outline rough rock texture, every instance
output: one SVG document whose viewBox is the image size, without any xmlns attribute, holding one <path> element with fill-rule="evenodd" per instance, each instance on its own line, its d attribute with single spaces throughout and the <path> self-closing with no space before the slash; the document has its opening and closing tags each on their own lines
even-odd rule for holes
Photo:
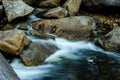
<svg viewBox="0 0 120 80">
<path fill-rule="evenodd" d="M 120 0 L 83 0 L 81 1 L 85 4 L 83 5 L 90 6 L 117 6 L 115 7 L 120 6 Z"/>
<path fill-rule="evenodd" d="M 81 2 L 81 0 L 67 0 L 63 6 L 67 9 L 70 16 L 73 16 L 77 14 L 79 10 Z"/>
<path fill-rule="evenodd" d="M 43 15 L 44 17 L 53 18 L 65 18 L 63 17 L 67 16 L 67 10 L 61 7 L 58 7 L 51 9 Z"/>
<path fill-rule="evenodd" d="M 100 44 L 101 46 L 107 50 L 116 52 L 120 52 L 120 27 L 115 27 L 113 30 L 104 36 L 101 37 L 97 39 L 96 43 Z"/>
<path fill-rule="evenodd" d="M 2 3 L 3 1 L 3 5 L 5 9 L 5 12 L 7 16 L 9 22 L 16 18 L 25 16 L 26 15 L 32 12 L 34 9 L 26 4 L 21 0 L 3 0 Z"/>
<path fill-rule="evenodd" d="M 51 33 L 56 34 L 61 37 L 62 37 L 73 40 L 91 40 L 93 36 L 92 37 L 92 33 L 95 27 L 95 24 L 93 18 L 86 16 L 77 16 L 75 17 L 70 17 L 61 19 L 47 20 L 40 21 L 36 22 L 35 21 L 32 25 L 34 29 L 44 31 L 42 32 L 47 32 Z"/>
<path fill-rule="evenodd" d="M 41 40 L 38 41 L 33 42 L 29 45 L 28 49 L 24 50 L 22 56 L 21 54 L 21 58 L 24 64 L 28 66 L 35 66 L 39 65 L 43 63 L 45 59 L 57 50 L 59 49 L 53 44 L 48 42 L 45 42 Z"/>
<path fill-rule="evenodd" d="M 23 48 L 29 44 L 29 40 L 24 33 L 25 32 L 23 32 L 19 30 L 9 30 L 1 32 L 0 33 L 0 50 L 6 53 L 5 55 L 11 55 L 9 56 L 16 55 L 20 55 L 22 50 L 23 50 Z"/>
<path fill-rule="evenodd" d="M 20 80 L 16 74 L 13 70 L 12 68 L 1 54 L 0 52 L 0 80 Z"/>
<path fill-rule="evenodd" d="M 29 33 L 34 36 L 38 37 L 42 39 L 55 39 L 55 37 L 51 35 L 50 35 L 40 32 L 34 30 L 30 30 Z"/>
<path fill-rule="evenodd" d="M 60 0 L 46 0 L 41 2 L 40 2 L 38 6 L 47 7 L 54 7 L 59 6 Z"/>
</svg>

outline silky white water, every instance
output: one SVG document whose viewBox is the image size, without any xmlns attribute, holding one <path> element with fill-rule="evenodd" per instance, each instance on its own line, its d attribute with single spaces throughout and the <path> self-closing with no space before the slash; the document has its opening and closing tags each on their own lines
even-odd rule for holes
<svg viewBox="0 0 120 80">
<path fill-rule="evenodd" d="M 11 64 L 11 65 L 17 74 L 20 78 L 22 80 L 70 80 L 65 77 L 60 79 L 59 78 L 55 79 L 43 78 L 47 76 L 52 76 L 53 78 L 53 74 L 55 76 L 57 75 L 62 76 L 64 75 L 62 74 L 67 75 L 67 74 L 68 73 L 64 74 L 65 72 L 61 74 L 58 74 L 60 73 L 55 70 L 58 70 L 59 66 L 56 67 L 56 64 L 52 64 L 54 63 L 58 63 L 66 60 L 67 59 L 73 60 L 77 60 L 85 58 L 89 61 L 87 62 L 93 62 L 93 58 L 95 57 L 93 53 L 91 58 L 90 56 L 89 58 L 89 53 L 88 55 L 84 55 L 83 51 L 79 51 L 82 50 L 89 50 L 93 51 L 104 52 L 104 54 L 109 55 L 111 58 L 111 56 L 117 60 L 119 61 L 120 57 L 118 54 L 114 54 L 114 53 L 103 50 L 100 48 L 96 46 L 91 42 L 79 41 L 69 41 L 65 39 L 61 38 L 57 38 L 54 40 L 50 40 L 52 39 L 47 40 L 33 39 L 31 40 L 36 41 L 41 41 L 46 42 L 46 41 L 52 44 L 54 44 L 60 49 L 57 51 L 52 55 L 48 57 L 45 61 L 46 64 L 47 62 L 47 64 L 36 66 L 30 67 L 24 66 L 20 60 L 19 59 L 15 59 Z M 50 73 L 54 73 L 54 71 L 58 73 L 52 74 Z M 79 80 L 77 79 L 76 79 L 74 80 Z M 81 78 L 80 80 L 82 80 Z"/>
</svg>

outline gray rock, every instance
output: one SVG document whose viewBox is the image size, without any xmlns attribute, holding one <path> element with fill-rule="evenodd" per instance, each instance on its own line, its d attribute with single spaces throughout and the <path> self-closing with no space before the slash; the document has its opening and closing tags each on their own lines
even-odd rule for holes
<svg viewBox="0 0 120 80">
<path fill-rule="evenodd" d="M 93 19 L 93 18 L 86 16 L 76 16 L 72 17 L 69 17 L 60 19 L 56 19 L 48 20 L 39 21 L 32 23 L 32 25 L 34 29 L 49 33 L 55 34 L 61 37 L 66 38 L 72 40 L 91 40 L 93 38 L 92 33 L 93 35 L 93 31 L 95 28 L 95 23 Z"/>
<path fill-rule="evenodd" d="M 107 34 L 97 39 L 96 43 L 100 44 L 103 48 L 107 50 L 116 52 L 120 52 L 120 27 L 115 27 L 114 29 Z"/>
<path fill-rule="evenodd" d="M 53 44 L 49 42 L 45 42 L 45 41 L 40 40 L 38 41 L 32 42 L 26 50 L 24 50 L 21 56 L 21 58 L 23 62 L 26 66 L 35 66 L 39 65 L 43 63 L 45 59 L 57 50 L 59 49 Z"/>
<path fill-rule="evenodd" d="M 67 16 L 67 10 L 61 7 L 58 7 L 51 9 L 43 15 L 44 17 L 53 18 L 53 17 L 56 18 L 65 18 L 63 17 Z"/>
<path fill-rule="evenodd" d="M 0 80 L 20 80 L 16 74 L 13 70 L 12 68 L 1 54 L 0 52 Z"/>
<path fill-rule="evenodd" d="M 2 3 L 3 1 L 3 5 L 5 9 L 5 12 L 7 16 L 7 18 L 9 22 L 16 18 L 25 16 L 26 15 L 32 12 L 34 9 L 26 4 L 21 0 L 3 0 Z"/>
<path fill-rule="evenodd" d="M 63 7 L 67 9 L 70 16 L 73 16 L 77 14 L 80 8 L 81 0 L 67 0 L 63 6 Z"/>
</svg>

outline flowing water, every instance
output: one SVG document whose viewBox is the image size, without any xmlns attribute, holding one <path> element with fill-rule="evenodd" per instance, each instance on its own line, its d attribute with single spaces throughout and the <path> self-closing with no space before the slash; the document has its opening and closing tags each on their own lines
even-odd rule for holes
<svg viewBox="0 0 120 80">
<path fill-rule="evenodd" d="M 46 59 L 44 62 L 44 64 L 37 66 L 28 67 L 24 65 L 23 64 L 20 59 L 17 59 L 17 58 L 12 61 L 11 65 L 21 80 L 120 80 L 120 59 L 120 55 L 116 53 L 106 51 L 96 46 L 93 42 L 77 41 L 71 41 L 61 38 L 56 38 L 55 40 L 49 39 L 47 40 L 35 38 L 35 37 L 30 35 L 28 30 L 26 32 L 29 38 L 33 41 L 42 41 L 40 40 L 54 44 L 60 49 L 56 51 L 56 52 L 47 58 Z M 34 18 L 33 20 L 29 20 L 28 22 L 36 21 L 41 19 L 35 17 L 34 15 L 30 15 L 29 19 Z M 33 29 L 29 26 L 28 26 L 30 30 Z"/>
<path fill-rule="evenodd" d="M 109 70 L 111 70 L 118 65 L 119 65 L 120 57 L 117 53 L 114 53 L 103 50 L 100 48 L 96 46 L 92 43 L 91 42 L 79 41 L 69 41 L 65 39 L 60 38 L 56 38 L 56 40 L 42 40 L 47 42 L 55 44 L 56 46 L 60 48 L 60 50 L 56 51 L 53 55 L 49 56 L 45 61 L 45 64 L 37 66 L 29 67 L 23 65 L 19 59 L 15 59 L 11 64 L 11 65 L 20 78 L 22 80 L 106 80 L 101 78 L 102 73 L 101 73 L 99 68 L 103 67 L 107 67 L 107 66 L 104 66 L 104 64 L 98 66 L 99 61 L 100 62 L 104 63 L 105 61 L 107 65 L 108 64 L 108 67 L 110 66 L 112 65 L 111 69 Z M 32 39 L 35 41 L 40 40 L 38 39 Z M 110 80 L 114 80 L 116 79 L 112 79 Z M 111 63 L 109 64 L 107 63 Z M 113 65 L 114 64 L 114 67 Z M 90 78 L 92 79 L 89 79 Z"/>
</svg>

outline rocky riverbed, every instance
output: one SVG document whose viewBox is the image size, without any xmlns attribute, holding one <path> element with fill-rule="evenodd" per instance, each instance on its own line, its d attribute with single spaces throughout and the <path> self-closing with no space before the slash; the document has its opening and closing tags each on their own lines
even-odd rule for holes
<svg viewBox="0 0 120 80">
<path fill-rule="evenodd" d="M 120 43 L 120 13 L 120 1 L 118 0 L 15 0 L 0 0 L 0 52 L 4 57 L 0 60 L 6 58 L 6 63 L 5 61 L 6 66 L 10 64 L 13 68 L 13 70 L 9 67 L 5 68 L 6 70 L 1 72 L 2 76 L 0 76 L 0 80 L 5 80 L 5 75 L 2 73 L 5 73 L 8 80 L 12 80 L 16 76 L 15 80 L 19 80 L 19 78 L 22 80 L 120 80 L 120 54 L 119 56 L 120 50 L 119 51 Z M 15 74 L 15 71 L 17 75 L 13 76 L 10 78 L 9 74 Z M 7 69 L 10 70 L 11 71 L 6 74 Z"/>
</svg>

